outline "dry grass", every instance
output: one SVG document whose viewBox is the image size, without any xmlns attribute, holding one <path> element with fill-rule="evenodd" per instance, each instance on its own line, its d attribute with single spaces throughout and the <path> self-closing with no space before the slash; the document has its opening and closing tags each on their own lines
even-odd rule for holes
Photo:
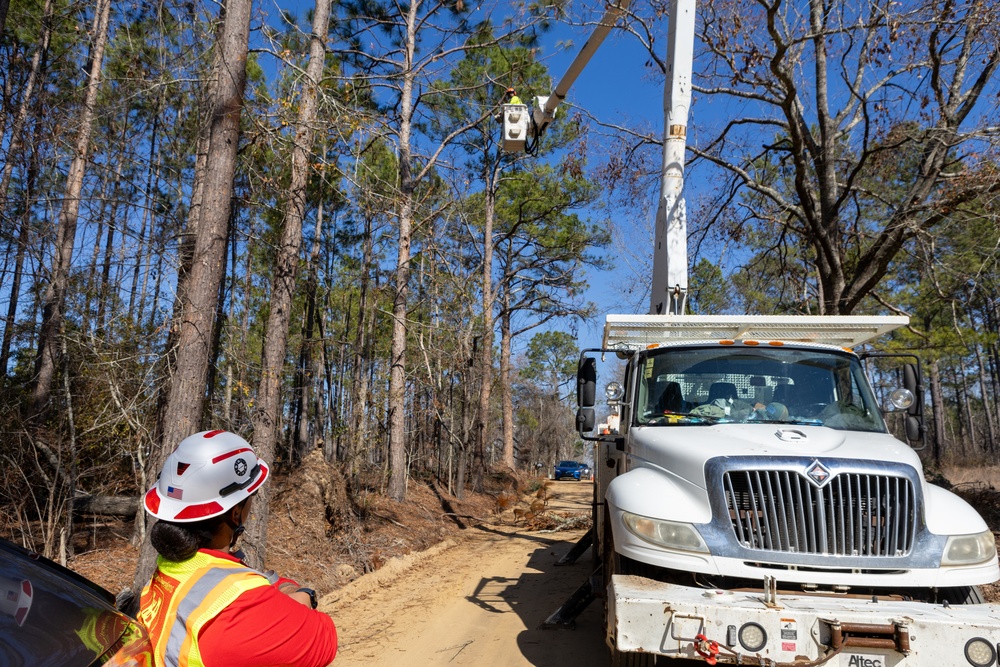
<svg viewBox="0 0 1000 667">
<path fill-rule="evenodd" d="M 993 489 L 1000 489 L 1000 465 L 982 465 L 978 466 L 947 466 L 942 469 L 943 476 L 955 487 L 970 486 L 983 486 Z"/>
</svg>

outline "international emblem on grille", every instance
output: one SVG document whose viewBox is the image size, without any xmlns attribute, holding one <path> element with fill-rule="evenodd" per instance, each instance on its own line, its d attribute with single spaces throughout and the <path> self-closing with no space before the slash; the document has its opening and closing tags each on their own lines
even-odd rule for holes
<svg viewBox="0 0 1000 667">
<path fill-rule="evenodd" d="M 815 460 L 805 471 L 806 476 L 810 478 L 817 487 L 821 487 L 831 478 L 832 474 L 829 469 L 825 467 L 822 463 L 817 460 Z"/>
</svg>

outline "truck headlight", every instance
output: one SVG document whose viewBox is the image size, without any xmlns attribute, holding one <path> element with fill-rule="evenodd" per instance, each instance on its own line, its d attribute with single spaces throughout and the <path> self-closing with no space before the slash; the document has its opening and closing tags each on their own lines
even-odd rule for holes
<svg viewBox="0 0 1000 667">
<path fill-rule="evenodd" d="M 966 535 L 958 535 L 949 537 L 944 550 L 944 554 L 941 562 L 942 566 L 953 565 L 970 565 L 985 562 L 993 558 L 997 554 L 994 537 L 992 531 L 988 530 L 978 534 Z"/>
<path fill-rule="evenodd" d="M 640 538 L 651 543 L 673 549 L 708 553 L 709 550 L 698 532 L 691 524 L 675 522 L 645 517 L 627 512 L 623 512 L 623 520 L 627 528 L 634 534 Z"/>
</svg>

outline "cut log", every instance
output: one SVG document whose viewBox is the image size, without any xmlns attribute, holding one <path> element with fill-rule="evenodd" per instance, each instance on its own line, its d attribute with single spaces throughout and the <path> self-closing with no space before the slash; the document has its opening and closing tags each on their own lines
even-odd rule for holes
<svg viewBox="0 0 1000 667">
<path fill-rule="evenodd" d="M 127 496 L 81 496 L 74 499 L 74 510 L 79 514 L 107 516 L 134 517 L 139 507 L 139 498 Z"/>
</svg>

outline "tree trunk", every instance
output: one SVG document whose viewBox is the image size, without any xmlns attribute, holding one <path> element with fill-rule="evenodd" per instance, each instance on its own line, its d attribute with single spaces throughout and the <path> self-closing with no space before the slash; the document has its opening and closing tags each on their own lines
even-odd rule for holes
<svg viewBox="0 0 1000 667">
<path fill-rule="evenodd" d="M 91 68 L 88 77 L 85 101 L 76 138 L 74 154 L 67 177 L 63 203 L 60 213 L 50 282 L 45 293 L 42 323 L 39 341 L 35 383 L 31 403 L 31 416 L 41 421 L 52 391 L 59 346 L 56 338 L 62 326 L 66 292 L 68 288 L 80 201 L 90 142 L 105 47 L 107 42 L 111 0 L 96 0 L 93 29 L 94 41 L 90 55 Z"/>
<path fill-rule="evenodd" d="M 98 337 L 102 337 L 106 323 L 106 312 L 110 291 L 109 287 L 116 225 L 118 220 L 128 220 L 128 215 L 118 215 L 118 203 L 123 199 L 121 195 L 121 186 L 122 174 L 125 160 L 124 158 L 117 161 L 111 190 L 112 194 L 101 274 L 101 280 L 96 295 L 98 302 L 95 326 Z M 123 123 L 121 145 L 124 149 L 128 125 L 127 118 Z"/>
<path fill-rule="evenodd" d="M 514 427 L 511 370 L 511 341 L 512 343 L 509 296 L 504 290 L 501 314 L 501 347 L 500 370 L 500 385 L 502 406 L 503 442 L 503 465 L 512 470 L 516 469 L 514 446 Z"/>
<path fill-rule="evenodd" d="M 239 137 L 240 114 L 243 104 L 251 7 L 251 0 L 228 0 L 221 11 L 225 15 L 218 39 L 214 75 L 218 80 L 210 87 L 214 92 L 211 102 L 209 143 L 202 183 L 194 186 L 193 191 L 202 193 L 199 215 L 192 225 L 196 230 L 189 273 L 177 295 L 180 319 L 177 337 L 175 365 L 164 410 L 158 448 L 154 449 L 147 462 L 148 478 L 154 479 L 170 451 L 184 438 L 201 429 L 209 356 L 213 339 L 219 283 L 224 266 Z M 133 586 L 136 592 L 147 582 L 155 567 L 155 554 L 147 539 L 143 544 Z"/>
<path fill-rule="evenodd" d="M 9 0 L 0 0 L 0 35 L 4 34 L 6 19 L 9 7 Z"/>
<path fill-rule="evenodd" d="M 357 453 L 359 449 L 359 444 L 367 442 L 368 384 L 368 341 L 373 319 L 373 308 L 369 305 L 370 297 L 371 270 L 374 254 L 371 216 L 365 216 L 365 229 L 362 242 L 362 260 L 360 270 L 359 317 L 354 339 L 352 367 L 352 396 L 350 410 L 350 421 L 343 457 L 349 484 L 353 484 L 358 470 Z"/>
<path fill-rule="evenodd" d="M 967 382 L 967 372 L 964 360 L 960 360 L 958 371 L 960 375 L 961 397 L 960 404 L 965 406 L 967 426 L 966 432 L 970 440 L 973 452 L 979 454 L 979 447 L 978 443 L 971 398 Z"/>
<path fill-rule="evenodd" d="M 300 390 L 300 414 L 308 416 L 310 409 L 315 412 L 315 428 L 311 444 L 323 438 L 324 422 L 320 417 L 320 401 L 313 399 L 321 394 L 317 387 L 317 379 L 322 377 L 322 365 L 316 362 L 317 358 L 322 358 L 322 340 L 316 340 L 318 308 L 318 260 L 320 248 L 320 241 L 323 231 L 323 206 L 321 201 L 317 207 L 312 246 L 309 257 L 306 293 L 306 317 L 300 354 L 300 371 L 303 377 Z M 298 441 L 305 442 L 309 436 L 308 419 L 304 418 L 300 420 Z M 324 448 L 324 459 L 329 460 L 328 453 Z M 301 456 L 305 456 L 309 451 L 300 451 Z"/>
<path fill-rule="evenodd" d="M 12 172 L 21 141 L 29 109 L 31 107 L 34 90 L 44 70 L 51 37 L 51 23 L 53 8 L 52 0 L 46 0 L 43 12 L 43 22 L 39 45 L 32 58 L 29 75 L 21 97 L 21 102 L 12 129 L 9 142 L 7 147 L 6 160 L 0 181 L 0 201 L 6 201 Z"/>
<path fill-rule="evenodd" d="M 996 434 L 996 428 L 994 422 L 985 364 L 978 342 L 973 345 L 978 367 L 978 373 L 984 413 L 984 419 L 986 423 L 986 434 L 987 438 L 986 451 L 990 453 L 995 453 L 997 449 Z"/>
<path fill-rule="evenodd" d="M 42 124 L 35 123 L 31 154 L 29 160 L 24 189 L 23 208 L 15 258 L 15 268 L 10 290 L 9 302 L 2 343 L 0 343 L 0 374 L 6 375 L 10 356 L 10 349 L 13 341 L 15 321 L 18 308 L 21 282 L 24 276 L 24 261 L 30 241 L 32 228 L 31 223 L 33 219 L 32 205 L 35 195 L 35 186 L 39 172 L 39 157 L 37 147 L 41 144 Z M 31 321 L 36 320 L 32 316 Z"/>
<path fill-rule="evenodd" d="M 393 318 L 390 357 L 390 378 L 388 402 L 389 442 L 389 476 L 387 492 L 392 499 L 400 502 L 404 501 L 406 486 L 406 393 L 407 303 L 415 184 L 412 173 L 411 139 L 413 106 L 413 92 L 415 73 L 413 66 L 416 38 L 416 20 L 420 1 L 413 1 L 407 11 L 402 93 L 399 106 L 401 114 L 398 151 L 398 174 L 400 189 L 400 201 L 398 211 L 398 246 L 393 305 Z"/>
<path fill-rule="evenodd" d="M 282 237 L 277 251 L 262 356 L 261 378 L 257 393 L 257 403 L 252 417 L 255 447 L 259 456 L 266 461 L 273 461 L 279 435 L 281 399 L 280 390 L 286 353 L 290 316 L 299 264 L 299 256 L 302 240 L 302 223 L 305 213 L 309 162 L 313 141 L 313 125 L 316 115 L 319 83 L 322 77 L 326 51 L 325 42 L 328 33 L 330 0 L 316 0 L 310 47 L 310 57 L 303 88 L 291 161 L 291 178 L 285 206 Z M 253 548 L 247 551 L 248 563 L 255 568 L 263 565 L 270 487 L 265 485 L 258 493 L 260 497 L 247 529 L 248 542 Z"/>
<path fill-rule="evenodd" d="M 496 189 L 497 165 L 488 180 L 485 194 L 482 274 L 482 316 L 483 320 L 481 357 L 479 361 L 481 368 L 481 380 L 477 418 L 476 441 L 474 456 L 473 485 L 476 491 L 482 491 L 485 451 L 491 439 L 491 428 L 490 402 L 493 378 L 494 302 L 493 279 L 493 227 L 496 199 Z"/>
<path fill-rule="evenodd" d="M 138 237 L 136 241 L 137 249 L 133 270 L 128 305 L 128 311 L 134 321 L 141 321 L 143 310 L 145 306 L 146 282 L 148 275 L 148 256 L 144 249 L 147 231 L 152 239 L 154 222 L 153 211 L 155 207 L 152 191 L 154 183 L 159 179 L 159 157 L 157 151 L 157 144 L 160 110 L 160 100 L 158 99 L 154 108 L 153 124 L 150 133 L 150 145 L 145 187 L 143 212 Z M 137 314 L 133 310 L 140 281 L 143 287 L 139 292 L 139 308 Z M 147 264 L 147 270 L 140 280 L 141 267 L 145 260 Z"/>
<path fill-rule="evenodd" d="M 0 372 L 6 376 L 14 330 L 13 329 L 19 302 L 20 287 L 23 274 L 23 265 L 29 238 L 31 215 L 30 201 L 37 172 L 37 153 L 33 152 L 25 190 L 25 211 L 22 216 L 15 257 L 15 266 L 10 288 L 10 294 L 2 341 L 0 345 Z"/>
<path fill-rule="evenodd" d="M 936 466 L 940 468 L 943 461 L 943 451 L 945 447 L 946 439 L 945 406 L 942 385 L 939 360 L 935 359 L 930 365 L 930 383 L 932 406 L 932 413 L 934 424 L 934 434 L 933 457 Z"/>
</svg>

